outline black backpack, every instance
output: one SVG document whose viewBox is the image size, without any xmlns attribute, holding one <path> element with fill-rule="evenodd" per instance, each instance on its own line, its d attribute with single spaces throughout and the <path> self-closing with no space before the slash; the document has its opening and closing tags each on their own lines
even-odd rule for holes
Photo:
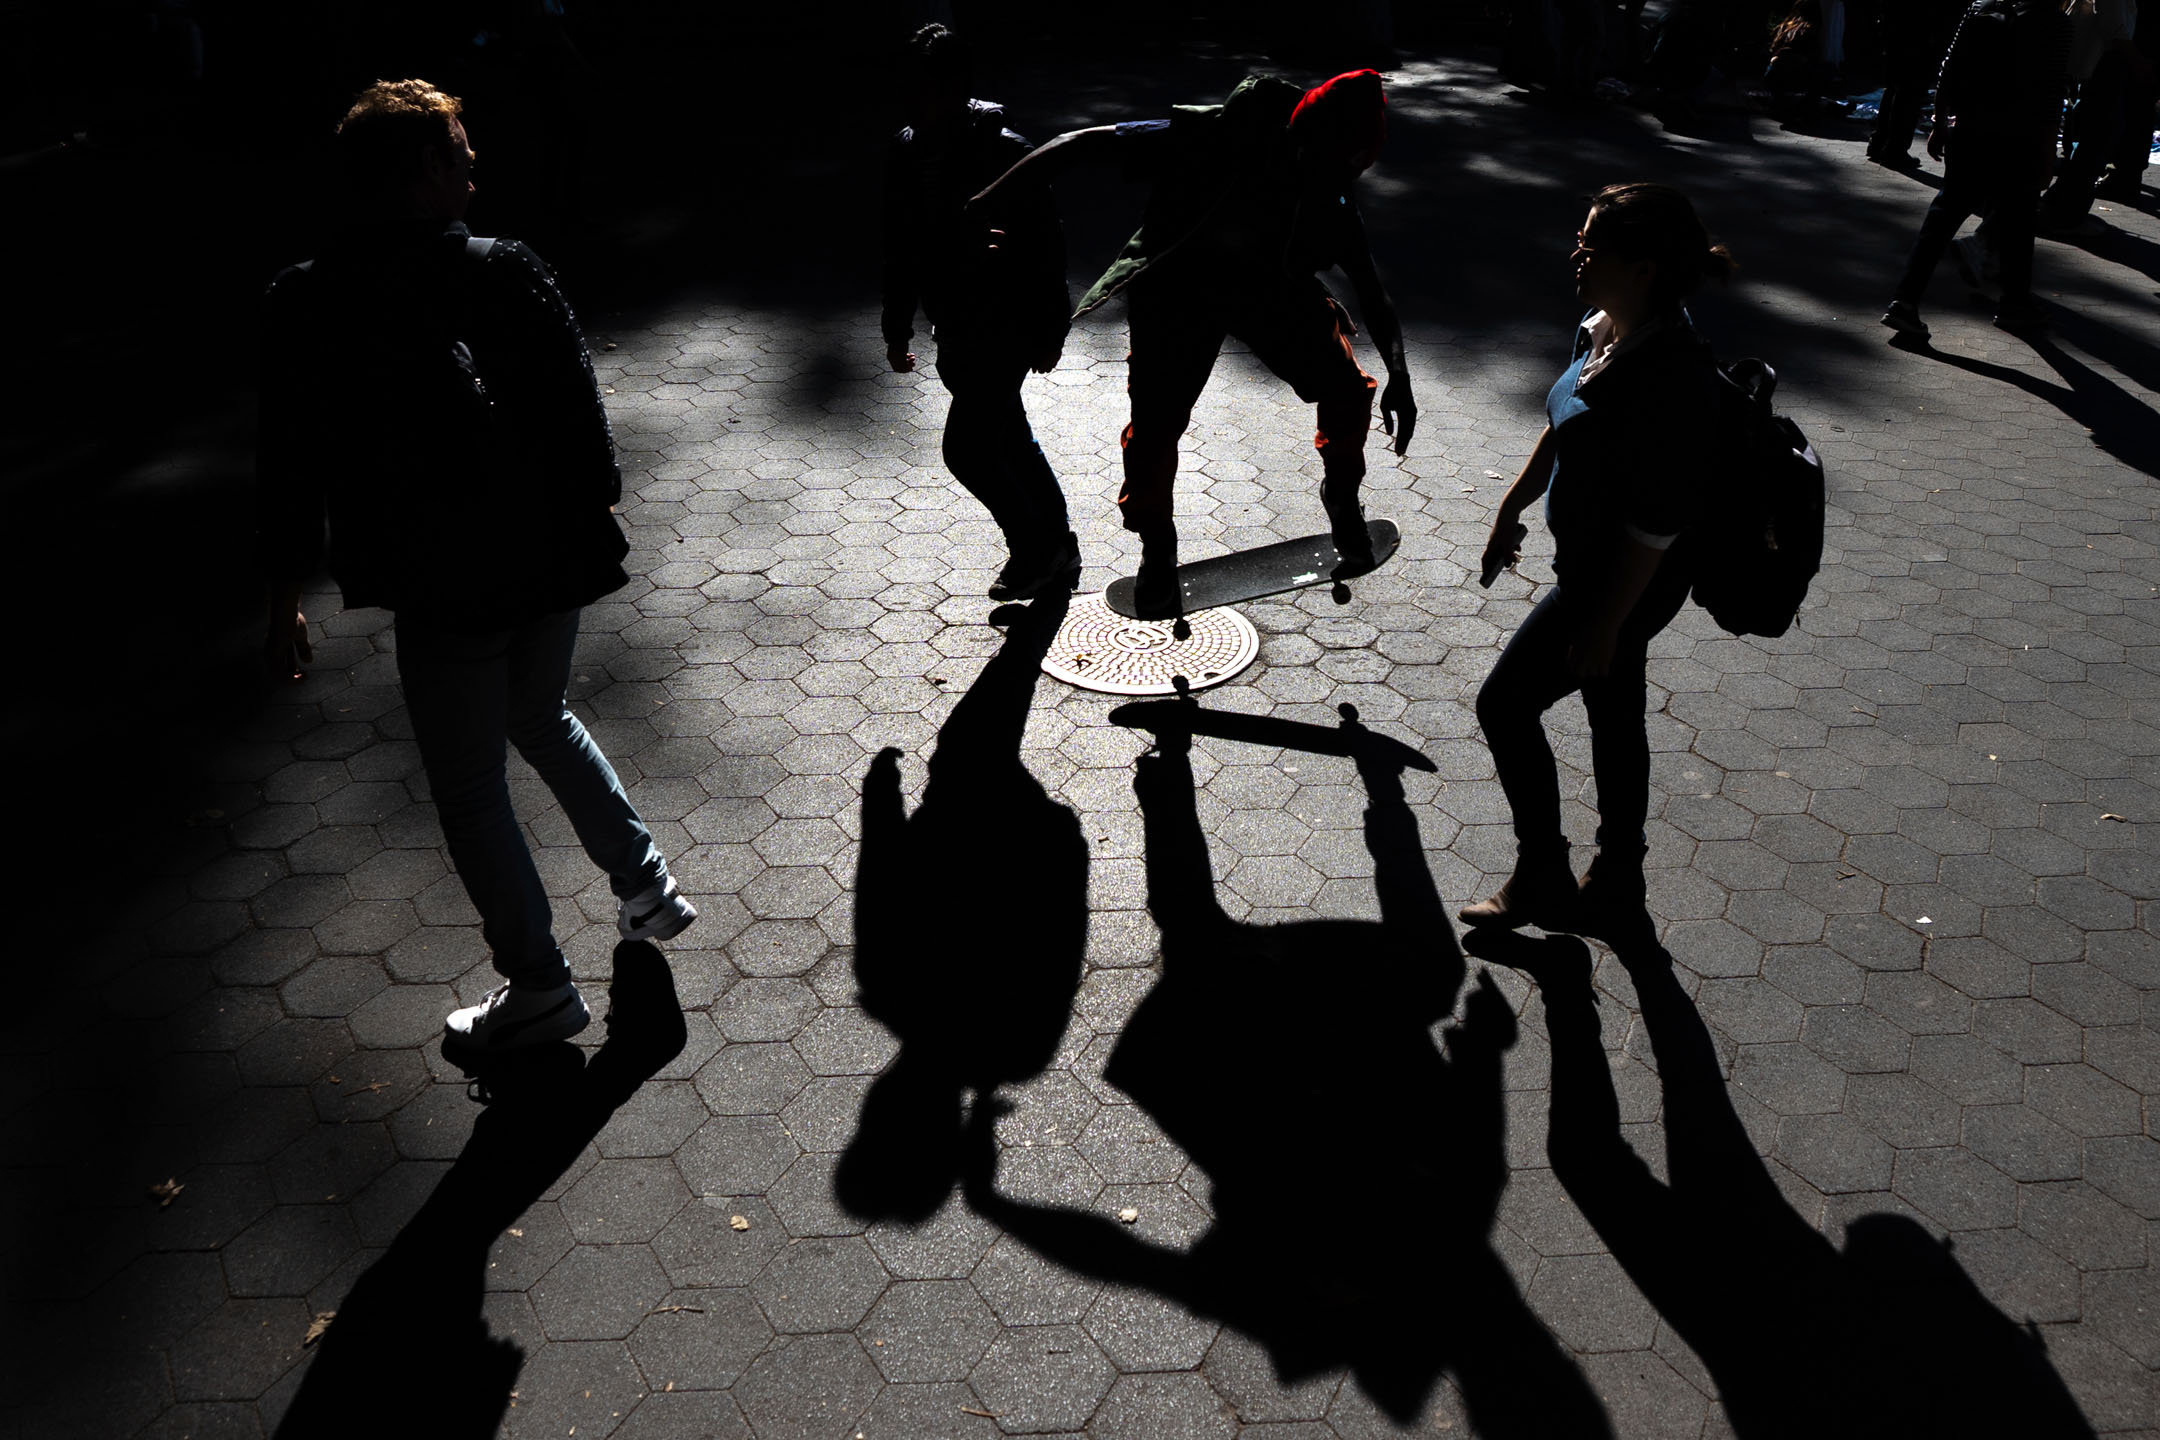
<svg viewBox="0 0 2160 1440">
<path fill-rule="evenodd" d="M 1749 357 L 1717 365 L 1717 435 L 1712 476 L 1697 525 L 1690 528 L 1687 541 L 1693 597 L 1728 633 L 1778 637 L 1790 628 L 1820 566 L 1825 524 L 1825 470 L 1817 453 L 1793 420 L 1770 410 L 1777 374 L 1767 363 Z"/>
</svg>

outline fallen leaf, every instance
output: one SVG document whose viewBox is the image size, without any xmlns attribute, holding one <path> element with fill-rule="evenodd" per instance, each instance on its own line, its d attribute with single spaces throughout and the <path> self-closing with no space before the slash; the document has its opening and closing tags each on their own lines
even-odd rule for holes
<svg viewBox="0 0 2160 1440">
<path fill-rule="evenodd" d="M 303 1339 L 303 1345 L 312 1345 L 327 1331 L 337 1312 L 336 1311 L 319 1312 L 314 1315 Z"/>
<path fill-rule="evenodd" d="M 617 342 L 604 342 L 601 348 L 605 352 L 613 352 L 619 348 Z"/>
<path fill-rule="evenodd" d="M 374 1082 L 361 1088 L 366 1093 L 374 1093 L 389 1088 L 389 1082 Z"/>
<path fill-rule="evenodd" d="M 1139 1217 L 1139 1213 L 1136 1207 L 1125 1207 L 1118 1212 L 1118 1219 L 1122 1222 L 1128 1224 L 1136 1223 Z"/>
<path fill-rule="evenodd" d="M 521 1229 L 513 1227 L 508 1229 L 506 1233 L 511 1236 L 517 1238 L 523 1238 L 525 1232 Z"/>
<path fill-rule="evenodd" d="M 731 1229 L 738 1232 L 748 1231 L 752 1225 L 746 1216 L 738 1215 L 730 1215 L 729 1224 Z"/>
<path fill-rule="evenodd" d="M 2112 812 L 2103 812 L 2100 817 L 2103 820 L 2108 820 L 2123 823 L 2128 823 L 2127 818 L 2123 815 Z"/>
<path fill-rule="evenodd" d="M 1493 470 L 1488 469 L 1483 472 L 1484 477 L 1497 480 L 1506 478 L 1501 473 Z"/>
<path fill-rule="evenodd" d="M 961 1413 L 979 1417 L 995 1419 L 999 1418 L 997 1413 L 974 1407 L 964 1405 L 957 1408 Z"/>
<path fill-rule="evenodd" d="M 149 1196 L 158 1200 L 161 1209 L 168 1207 L 186 1187 L 175 1179 L 170 1179 L 149 1186 L 147 1192 Z"/>
<path fill-rule="evenodd" d="M 664 1387 L 664 1392 L 673 1392 L 675 1388 L 675 1382 L 669 1381 Z"/>
<path fill-rule="evenodd" d="M 333 1074 L 326 1077 L 329 1083 L 334 1085 L 342 1083 L 341 1078 Z"/>
</svg>

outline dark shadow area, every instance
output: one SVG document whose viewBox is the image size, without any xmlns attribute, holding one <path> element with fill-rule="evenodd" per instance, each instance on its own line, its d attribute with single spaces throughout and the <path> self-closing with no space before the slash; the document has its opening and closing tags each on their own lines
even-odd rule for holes
<svg viewBox="0 0 2160 1440">
<path fill-rule="evenodd" d="M 2094 445 L 2149 476 L 2160 477 L 2160 416 L 2146 403 L 2070 355 L 2049 336 L 2027 337 L 2032 350 L 2062 377 L 2064 384 L 2055 386 L 2015 368 L 1908 342 L 1897 346 L 1970 373 L 2001 381 L 2056 406 L 2065 416 L 2090 430 Z M 2061 329 L 2083 347 L 2088 340 L 2123 351 L 2123 361 L 2148 369 L 2155 363 L 2151 354 L 2135 355 L 2144 349 L 2097 322 L 2078 317 L 2063 324 Z"/>
<path fill-rule="evenodd" d="M 418 1431 L 447 1440 L 475 1440 L 497 1434 L 524 1358 L 515 1343 L 493 1337 L 481 1313 L 488 1253 L 498 1237 L 560 1178 L 619 1108 L 686 1044 L 686 1027 L 667 960 L 649 943 L 625 943 L 616 948 L 605 1041 L 590 1059 L 566 1041 L 507 1056 L 471 1074 L 489 1101 L 460 1157 L 386 1252 L 347 1292 L 277 1433 L 279 1437 L 377 1436 Z"/>
<path fill-rule="evenodd" d="M 1025 1081 L 1047 1067 L 1068 1024 L 1086 946 L 1089 852 L 1075 813 L 1046 794 L 1019 755 L 1042 660 L 1066 613 L 1067 597 L 1055 593 L 1027 607 L 1007 606 L 992 617 L 1011 621 L 1006 639 L 942 726 L 921 802 L 906 814 L 900 789 L 899 752 L 888 748 L 875 757 L 865 782 L 855 912 L 855 970 L 862 1007 L 900 1038 L 900 1051 L 868 1091 L 858 1130 L 839 1161 L 834 1186 L 840 1203 L 857 1216 L 922 1221 L 938 1210 L 959 1180 L 962 1091 Z"/>
<path fill-rule="evenodd" d="M 1244 1332 L 1266 1348 L 1285 1384 L 1347 1366 L 1370 1399 L 1397 1422 L 1417 1419 L 1444 1375 L 1454 1376 L 1480 1433 L 1503 1438 L 1608 1434 L 1602 1410 L 1580 1372 L 1529 1311 L 1488 1238 L 1506 1178 L 1501 1064 L 1517 1033 L 1509 1006 L 1488 978 L 1471 991 L 1462 1021 L 1439 1044 L 1434 1028 L 1454 1011 L 1465 971 L 1399 780 L 1405 767 L 1432 768 L 1413 748 L 1364 729 L 1349 706 L 1341 729 L 1205 711 L 1187 702 L 1127 706 L 1119 718 L 1154 729 L 1158 745 L 1140 760 L 1135 785 L 1145 822 L 1148 905 L 1162 932 L 1162 977 L 1125 1026 L 1104 1070 L 1211 1179 L 1213 1224 L 1186 1252 L 1148 1241 L 1104 1214 L 1018 1202 L 998 1192 L 992 1126 L 1001 1106 L 986 1096 L 973 1114 L 966 1194 L 977 1211 L 1055 1263 L 1098 1280 L 1144 1287 Z M 1382 919 L 1260 925 L 1235 922 L 1219 907 L 1196 803 L 1189 742 L 1195 732 L 1353 758 L 1369 796 L 1365 827 Z M 1327 1198 L 1301 1220 L 1285 1212 L 1324 1175 Z"/>
<path fill-rule="evenodd" d="M 1590 948 L 1578 938 L 1485 931 L 1465 941 L 1472 955 L 1531 974 L 1543 998 L 1553 1054 L 1548 1151 L 1558 1179 L 1622 1268 L 1712 1373 L 1732 1432 L 1739 1437 L 2092 1436 L 2037 1335 L 2016 1325 L 1981 1294 L 1945 1244 L 1903 1215 L 1873 1214 L 1850 1223 L 1842 1252 L 1787 1204 L 1734 1110 L 1708 1029 L 1674 972 L 1671 959 L 1647 932 L 1620 940 L 1614 950 L 1633 981 L 1662 1085 L 1666 1180 L 1661 1181 L 1622 1137 L 1619 1103 L 1600 1038 Z"/>
</svg>

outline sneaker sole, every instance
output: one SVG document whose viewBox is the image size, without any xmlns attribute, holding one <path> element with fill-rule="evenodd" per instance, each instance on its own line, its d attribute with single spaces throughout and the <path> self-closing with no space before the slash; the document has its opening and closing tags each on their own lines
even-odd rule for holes
<svg viewBox="0 0 2160 1440">
<path fill-rule="evenodd" d="M 489 1028 L 486 1040 L 476 1040 L 467 1033 L 445 1028 L 442 1043 L 445 1056 L 473 1058 L 497 1055 L 573 1037 L 590 1025 L 590 1012 L 580 997 L 571 997 L 541 1015 Z"/>
</svg>

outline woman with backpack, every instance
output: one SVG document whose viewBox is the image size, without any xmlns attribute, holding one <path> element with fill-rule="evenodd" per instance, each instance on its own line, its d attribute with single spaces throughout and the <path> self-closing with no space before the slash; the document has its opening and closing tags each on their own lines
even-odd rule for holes
<svg viewBox="0 0 2160 1440">
<path fill-rule="evenodd" d="M 1714 438 L 1716 374 L 1708 345 L 1691 324 L 1682 303 L 1707 278 L 1725 279 L 1736 267 L 1726 247 L 1713 244 L 1687 197 L 1669 186 L 1635 182 L 1598 191 L 1572 251 L 1577 296 L 1591 308 L 1576 333 L 1572 362 L 1546 397 L 1548 424 L 1500 508 L 1483 554 L 1483 584 L 1516 561 L 1527 530 L 1518 517 L 1541 495 L 1554 541 L 1556 580 L 1508 643 L 1478 696 L 1477 712 L 1513 815 L 1519 853 L 1514 873 L 1494 896 L 1459 912 L 1468 925 L 1514 928 L 1525 924 L 1603 935 L 1643 917 L 1649 760 L 1644 704 L 1647 644 L 1670 622 L 1689 592 L 1687 567 L 1666 561 L 1668 549 L 1691 520 L 1709 473 Z M 1551 704 L 1580 689 L 1588 715 L 1599 804 L 1598 855 L 1578 889 L 1563 832 L 1556 764 L 1540 720 Z"/>
</svg>

